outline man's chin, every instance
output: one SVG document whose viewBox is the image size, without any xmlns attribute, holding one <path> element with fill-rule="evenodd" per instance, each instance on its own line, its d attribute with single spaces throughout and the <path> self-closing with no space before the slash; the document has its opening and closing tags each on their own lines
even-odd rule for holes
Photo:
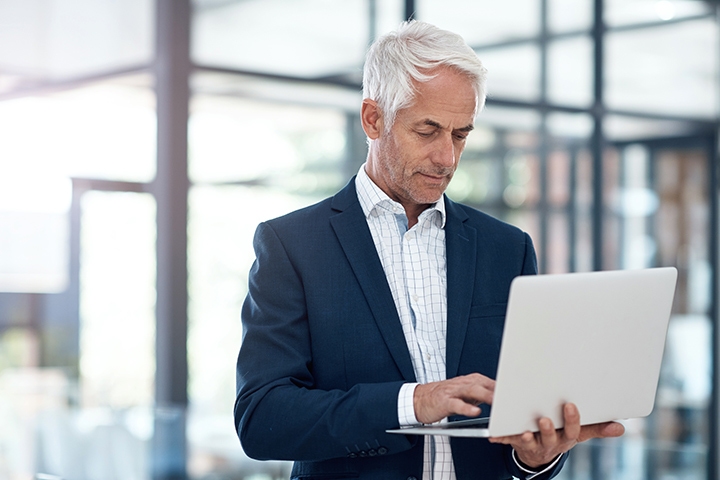
<svg viewBox="0 0 720 480">
<path fill-rule="evenodd" d="M 441 199 L 445 189 L 443 188 L 442 190 L 438 189 L 437 191 L 429 192 L 422 192 L 421 194 L 415 195 L 413 199 L 417 204 L 422 205 L 429 205 L 434 204 Z"/>
</svg>

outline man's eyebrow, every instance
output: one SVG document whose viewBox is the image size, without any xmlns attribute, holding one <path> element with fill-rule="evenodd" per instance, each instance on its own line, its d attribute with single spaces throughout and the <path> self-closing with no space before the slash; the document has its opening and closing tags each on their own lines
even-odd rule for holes
<svg viewBox="0 0 720 480">
<path fill-rule="evenodd" d="M 425 119 L 423 122 L 424 125 L 430 126 L 436 128 L 441 129 L 442 127 L 439 123 L 430 119 Z"/>
<path fill-rule="evenodd" d="M 423 120 L 423 124 L 429 126 L 440 129 L 443 127 L 436 121 L 430 119 Z M 474 129 L 474 125 L 473 124 L 469 124 L 456 130 L 457 131 L 465 132 L 469 132 L 473 130 Z"/>
</svg>

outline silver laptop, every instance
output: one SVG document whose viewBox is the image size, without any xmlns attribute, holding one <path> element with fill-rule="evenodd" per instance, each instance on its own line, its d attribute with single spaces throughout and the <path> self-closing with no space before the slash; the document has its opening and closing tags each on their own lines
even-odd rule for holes
<svg viewBox="0 0 720 480">
<path fill-rule="evenodd" d="M 677 269 L 668 268 L 528 276 L 516 277 L 511 286 L 499 361 L 493 405 L 489 417 L 445 422 L 433 425 L 387 430 L 392 433 L 445 435 L 472 437 L 503 436 L 538 430 L 537 419 L 548 416 L 558 429 L 563 426 L 562 405 L 571 401 L 578 406 L 582 425 L 647 416 L 653 408 L 677 278 Z"/>
</svg>

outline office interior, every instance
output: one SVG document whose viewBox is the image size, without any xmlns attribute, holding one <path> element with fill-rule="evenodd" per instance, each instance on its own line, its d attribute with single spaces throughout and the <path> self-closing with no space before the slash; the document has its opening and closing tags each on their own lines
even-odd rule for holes
<svg viewBox="0 0 720 480">
<path fill-rule="evenodd" d="M 627 420 L 623 438 L 585 442 L 575 448 L 560 480 L 720 479 L 716 354 L 718 330 L 718 128 L 720 124 L 720 29 L 717 2 L 700 0 L 122 0 L 0 0 L 0 475 L 8 479 L 288 479 L 288 462 L 257 462 L 243 455 L 233 426 L 234 365 L 242 334 L 240 310 L 253 257 L 251 239 L 257 223 L 329 196 L 348 181 L 364 161 L 367 144 L 358 119 L 363 53 L 373 40 L 411 16 L 459 33 L 475 49 L 489 71 L 487 106 L 478 118 L 448 195 L 529 231 L 537 248 L 541 274 L 669 266 L 678 268 L 679 278 L 654 411 L 647 418 Z"/>
</svg>

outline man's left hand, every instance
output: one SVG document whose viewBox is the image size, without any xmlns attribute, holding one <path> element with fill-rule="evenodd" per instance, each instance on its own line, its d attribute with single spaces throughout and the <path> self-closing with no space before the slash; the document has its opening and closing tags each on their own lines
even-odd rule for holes
<svg viewBox="0 0 720 480">
<path fill-rule="evenodd" d="M 542 418 L 538 421 L 539 431 L 534 433 L 529 431 L 519 435 L 490 438 L 490 442 L 510 445 L 514 448 L 519 460 L 530 468 L 536 468 L 550 463 L 559 455 L 568 451 L 578 443 L 594 438 L 618 437 L 624 433 L 624 426 L 616 422 L 609 422 L 583 426 L 580 425 L 580 415 L 576 405 L 569 403 L 563 407 L 564 423 L 564 429 L 556 430 L 550 418 Z"/>
</svg>

